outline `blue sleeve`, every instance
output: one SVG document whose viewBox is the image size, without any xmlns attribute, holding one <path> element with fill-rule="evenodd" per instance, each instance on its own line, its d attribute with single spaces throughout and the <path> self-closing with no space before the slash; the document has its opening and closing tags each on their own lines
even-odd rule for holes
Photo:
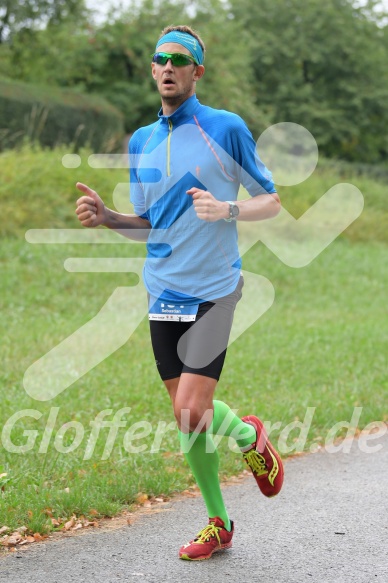
<svg viewBox="0 0 388 583">
<path fill-rule="evenodd" d="M 135 214 L 142 218 L 149 219 L 148 214 L 146 211 L 145 200 L 143 188 L 138 176 L 137 168 L 139 157 L 141 153 L 141 143 L 139 137 L 138 132 L 135 132 L 130 139 L 128 147 L 129 151 L 129 171 L 130 193 L 130 200 L 134 207 Z"/>
<path fill-rule="evenodd" d="M 251 133 L 246 124 L 239 116 L 236 116 L 238 123 L 234 125 L 231 135 L 233 157 L 239 166 L 239 178 L 240 182 L 252 197 L 261 194 L 277 193 L 273 180 L 271 172 L 267 169 L 257 153 L 256 144 Z"/>
</svg>

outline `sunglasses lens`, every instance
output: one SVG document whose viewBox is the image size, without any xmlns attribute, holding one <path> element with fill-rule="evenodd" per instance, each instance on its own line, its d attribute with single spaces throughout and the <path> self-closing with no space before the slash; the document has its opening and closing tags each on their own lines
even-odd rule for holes
<svg viewBox="0 0 388 583">
<path fill-rule="evenodd" d="M 168 54 L 170 53 L 163 53 L 159 52 L 154 54 L 152 59 L 154 63 L 161 65 L 165 65 L 169 59 L 171 59 L 172 65 L 180 67 L 181 66 L 186 66 L 193 63 L 195 61 L 186 55 L 178 53 Z"/>
<path fill-rule="evenodd" d="M 188 65 L 192 63 L 191 59 L 189 59 L 186 55 L 180 54 L 174 54 L 172 58 L 172 62 L 174 66 L 184 66 Z"/>
<path fill-rule="evenodd" d="M 168 55 L 166 55 L 163 53 L 155 53 L 153 56 L 153 62 L 161 65 L 165 65 L 168 59 Z"/>
</svg>

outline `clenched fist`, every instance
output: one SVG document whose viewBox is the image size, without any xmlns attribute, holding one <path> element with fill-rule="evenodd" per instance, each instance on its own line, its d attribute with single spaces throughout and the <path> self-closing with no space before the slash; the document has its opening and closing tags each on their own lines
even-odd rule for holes
<svg viewBox="0 0 388 583">
<path fill-rule="evenodd" d="M 187 191 L 187 194 L 192 196 L 194 208 L 198 218 L 210 222 L 214 222 L 218 220 L 228 218 L 229 216 L 229 206 L 227 202 L 217 200 L 210 192 L 193 187 Z"/>
</svg>

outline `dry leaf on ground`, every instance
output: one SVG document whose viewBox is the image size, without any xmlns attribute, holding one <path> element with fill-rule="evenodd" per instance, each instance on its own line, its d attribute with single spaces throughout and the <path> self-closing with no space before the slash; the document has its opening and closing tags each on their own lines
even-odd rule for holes
<svg viewBox="0 0 388 583">
<path fill-rule="evenodd" d="M 191 491 L 187 490 L 185 490 L 181 493 L 184 494 L 185 496 L 192 497 L 197 497 L 195 493 Z"/>
<path fill-rule="evenodd" d="M 140 504 L 144 504 L 148 499 L 148 495 L 143 493 L 138 493 L 136 499 L 136 501 Z"/>
<path fill-rule="evenodd" d="M 6 546 L 16 546 L 23 538 L 19 532 L 13 532 L 8 538 L 4 540 L 2 544 Z"/>
<path fill-rule="evenodd" d="M 35 541 L 35 542 L 39 542 L 43 540 L 43 538 L 41 534 L 39 533 L 34 533 L 33 537 Z"/>
<path fill-rule="evenodd" d="M 76 518 L 75 516 L 71 516 L 73 517 L 68 521 L 65 523 L 64 528 L 65 530 L 69 530 L 74 527 L 74 526 L 76 522 Z"/>
</svg>

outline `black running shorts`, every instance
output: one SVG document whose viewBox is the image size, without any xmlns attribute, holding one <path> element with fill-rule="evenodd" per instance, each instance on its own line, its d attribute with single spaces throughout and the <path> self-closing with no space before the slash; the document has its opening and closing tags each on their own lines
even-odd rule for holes
<svg viewBox="0 0 388 583">
<path fill-rule="evenodd" d="M 221 374 L 224 362 L 236 304 L 242 298 L 243 277 L 241 277 L 235 291 L 228 295 L 215 300 L 200 303 L 195 322 L 150 321 L 151 340 L 157 368 L 162 380 L 166 380 L 178 377 L 184 372 L 203 375 L 218 380 Z"/>
</svg>

